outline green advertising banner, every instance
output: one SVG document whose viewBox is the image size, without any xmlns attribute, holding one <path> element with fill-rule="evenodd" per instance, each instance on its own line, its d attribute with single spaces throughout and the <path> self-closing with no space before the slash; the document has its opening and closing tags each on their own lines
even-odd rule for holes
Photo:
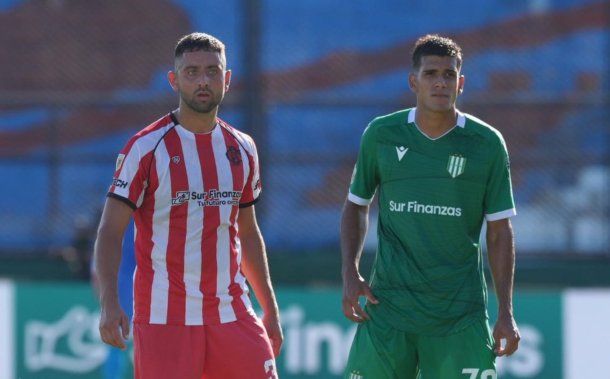
<svg viewBox="0 0 610 379">
<path fill-rule="evenodd" d="M 99 340 L 98 331 L 99 310 L 90 287 L 85 284 L 16 284 L 15 289 L 15 316 L 16 330 L 15 337 L 16 379 L 39 379 L 102 378 L 102 368 L 108 356 L 108 348 Z M 341 377 L 356 326 L 343 317 L 340 306 L 342 292 L 337 288 L 314 289 L 298 288 L 279 288 L 277 294 L 280 306 L 285 340 L 282 352 L 277 361 L 278 371 L 281 378 L 297 379 L 324 378 L 334 379 Z M 520 291 L 515 296 L 515 309 L 522 336 L 520 348 L 512 357 L 498 359 L 498 377 L 505 379 L 529 378 L 536 379 L 562 379 L 562 295 L 558 292 L 530 292 Z M 489 307 L 491 320 L 495 320 L 495 301 L 492 296 Z M 124 379 L 130 378 L 131 366 L 127 366 Z"/>
<path fill-rule="evenodd" d="M 497 367 L 498 377 L 504 379 L 530 378 L 543 379 L 562 378 L 562 353 L 563 349 L 562 332 L 562 298 L 560 292 L 522 291 L 515 294 L 513 306 L 517 323 L 520 330 L 521 338 L 518 351 L 510 357 L 497 359 Z M 490 317 L 490 325 L 492 329 L 497 313 L 496 297 L 490 296 L 488 308 Z"/>
<path fill-rule="evenodd" d="M 356 330 L 356 326 L 344 317 L 341 311 L 341 292 L 337 289 L 306 290 L 302 289 L 278 289 L 277 294 L 281 310 L 281 316 L 285 340 L 281 355 L 277 358 L 278 373 L 281 378 L 303 379 L 308 378 L 341 378 L 349 352 L 350 345 Z"/>
<path fill-rule="evenodd" d="M 355 325 L 347 320 L 341 312 L 341 292 L 337 289 L 327 290 L 280 289 L 277 295 L 281 306 L 283 327 L 286 339 L 282 353 L 277 363 L 282 378 L 340 378 L 344 367 L 355 330 Z M 561 294 L 557 292 L 522 292 L 515 294 L 514 306 L 522 337 L 519 350 L 511 357 L 498 359 L 498 377 L 504 379 L 555 379 L 562 378 L 562 307 Z M 497 306 L 494 296 L 490 296 L 490 319 L 492 326 L 495 319 Z"/>
<path fill-rule="evenodd" d="M 66 379 L 70 378 L 95 379 L 101 378 L 100 367 L 107 357 L 107 349 L 98 338 L 98 328 L 99 312 L 91 287 L 80 283 L 61 284 L 51 283 L 45 284 L 33 283 L 31 284 L 17 284 L 16 289 L 16 319 L 17 333 L 16 337 L 17 377 L 21 379 Z"/>
</svg>

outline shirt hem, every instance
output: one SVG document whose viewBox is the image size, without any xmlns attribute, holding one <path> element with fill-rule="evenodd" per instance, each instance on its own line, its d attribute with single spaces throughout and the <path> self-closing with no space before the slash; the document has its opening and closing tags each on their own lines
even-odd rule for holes
<svg viewBox="0 0 610 379">
<path fill-rule="evenodd" d="M 515 207 L 510 209 L 485 215 L 485 219 L 488 221 L 495 221 L 512 217 L 516 215 L 516 211 Z"/>
<path fill-rule="evenodd" d="M 210 326 L 226 324 L 232 322 L 243 320 L 256 315 L 256 314 L 252 308 L 244 312 L 236 313 L 235 318 L 228 321 L 222 322 L 212 322 L 214 323 L 204 322 L 196 324 L 188 324 L 183 321 L 172 320 L 168 320 L 162 323 L 152 322 L 148 320 L 143 320 L 139 317 L 134 317 L 133 322 L 134 324 L 145 325 L 160 325 L 183 326 Z"/>
<path fill-rule="evenodd" d="M 239 204 L 239 208 L 246 208 L 254 205 L 258 202 L 260 197 L 257 198 L 250 202 L 245 203 L 241 203 Z"/>
<path fill-rule="evenodd" d="M 112 192 L 107 193 L 107 197 L 113 198 L 120 201 L 124 203 L 134 210 L 138 209 L 137 208 L 137 207 L 132 201 L 127 198 Z"/>
<path fill-rule="evenodd" d="M 352 192 L 348 193 L 348 200 L 351 201 L 351 202 L 361 206 L 365 206 L 370 205 L 371 201 L 372 203 L 372 198 L 370 199 L 365 199 L 351 193 Z"/>
</svg>

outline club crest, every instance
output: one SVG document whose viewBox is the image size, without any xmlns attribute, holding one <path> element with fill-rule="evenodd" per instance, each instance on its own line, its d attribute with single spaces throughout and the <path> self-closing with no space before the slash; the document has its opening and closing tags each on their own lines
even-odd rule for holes
<svg viewBox="0 0 610 379">
<path fill-rule="evenodd" d="M 466 163 L 466 158 L 460 155 L 455 154 L 450 156 L 448 161 L 447 170 L 451 176 L 454 178 L 462 174 L 464 171 Z"/>
<path fill-rule="evenodd" d="M 232 163 L 230 164 L 236 165 L 240 164 L 242 161 L 242 159 L 240 151 L 237 147 L 233 146 L 229 146 L 226 153 L 227 159 Z"/>
</svg>

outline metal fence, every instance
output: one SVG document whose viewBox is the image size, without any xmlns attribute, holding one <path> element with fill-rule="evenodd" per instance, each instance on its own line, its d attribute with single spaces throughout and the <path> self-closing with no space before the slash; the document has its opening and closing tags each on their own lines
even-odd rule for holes
<svg viewBox="0 0 610 379">
<path fill-rule="evenodd" d="M 27 32 L 22 41 L 32 40 L 34 49 L 7 40 L 16 34 L 6 29 L 5 42 L 14 48 L 14 59 L 0 58 L 4 86 L 0 88 L 0 173 L 4 179 L 0 191 L 0 253 L 58 251 L 93 233 L 111 177 L 117 152 L 132 134 L 177 106 L 177 101 L 163 82 L 171 63 L 172 44 L 190 29 L 205 29 L 227 41 L 229 65 L 235 67 L 233 88 L 221 110 L 221 117 L 256 137 L 262 161 L 264 196 L 260 204 L 260 220 L 269 248 L 280 252 L 337 248 L 339 215 L 363 129 L 373 117 L 415 104 L 407 86 L 408 52 L 414 39 L 425 31 L 448 28 L 465 51 L 466 91 L 458 106 L 497 127 L 505 137 L 510 152 L 518 215 L 513 221 L 518 249 L 523 253 L 610 255 L 610 172 L 609 55 L 608 2 L 566 0 L 545 9 L 512 9 L 498 0 L 496 10 L 485 5 L 484 15 L 473 14 L 471 24 L 442 25 L 428 5 L 416 3 L 421 19 L 409 27 L 381 25 L 377 34 L 357 22 L 361 16 L 394 18 L 404 7 L 404 2 L 392 1 L 383 6 L 349 8 L 334 28 L 312 17 L 322 12 L 332 12 L 333 4 L 317 1 L 306 7 L 270 1 L 232 1 L 212 7 L 211 14 L 220 14 L 224 10 L 239 9 L 231 23 L 211 21 L 207 30 L 201 14 L 183 12 L 191 6 L 151 1 L 140 20 L 129 6 L 113 11 L 100 2 L 92 2 L 88 8 L 70 3 L 23 2 L 14 7 L 0 8 L 0 18 L 19 15 L 22 20 L 34 20 L 41 11 L 49 17 L 43 28 L 51 33 L 45 55 L 36 49 L 46 45 Z M 144 42 L 136 45 L 111 28 L 104 28 L 115 13 L 133 24 L 126 32 L 129 36 L 142 26 Z M 176 24 L 156 30 L 153 16 L 164 10 Z M 300 24 L 287 25 L 300 12 Z M 371 232 L 368 247 L 375 243 Z"/>
</svg>

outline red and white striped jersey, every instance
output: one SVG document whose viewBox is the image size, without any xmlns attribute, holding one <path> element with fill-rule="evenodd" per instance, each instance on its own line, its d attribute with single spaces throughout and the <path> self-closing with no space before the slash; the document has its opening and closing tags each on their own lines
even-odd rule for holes
<svg viewBox="0 0 610 379">
<path fill-rule="evenodd" d="M 141 323 L 183 325 L 211 325 L 233 321 L 253 312 L 247 284 L 240 268 L 241 252 L 237 223 L 238 209 L 256 203 L 261 190 L 257 152 L 253 139 L 220 120 L 211 133 L 203 134 L 192 133 L 180 125 L 171 113 L 138 132 L 118 155 L 114 177 L 108 196 L 124 201 L 134 209 L 136 266 L 134 277 L 134 322 Z"/>
</svg>

